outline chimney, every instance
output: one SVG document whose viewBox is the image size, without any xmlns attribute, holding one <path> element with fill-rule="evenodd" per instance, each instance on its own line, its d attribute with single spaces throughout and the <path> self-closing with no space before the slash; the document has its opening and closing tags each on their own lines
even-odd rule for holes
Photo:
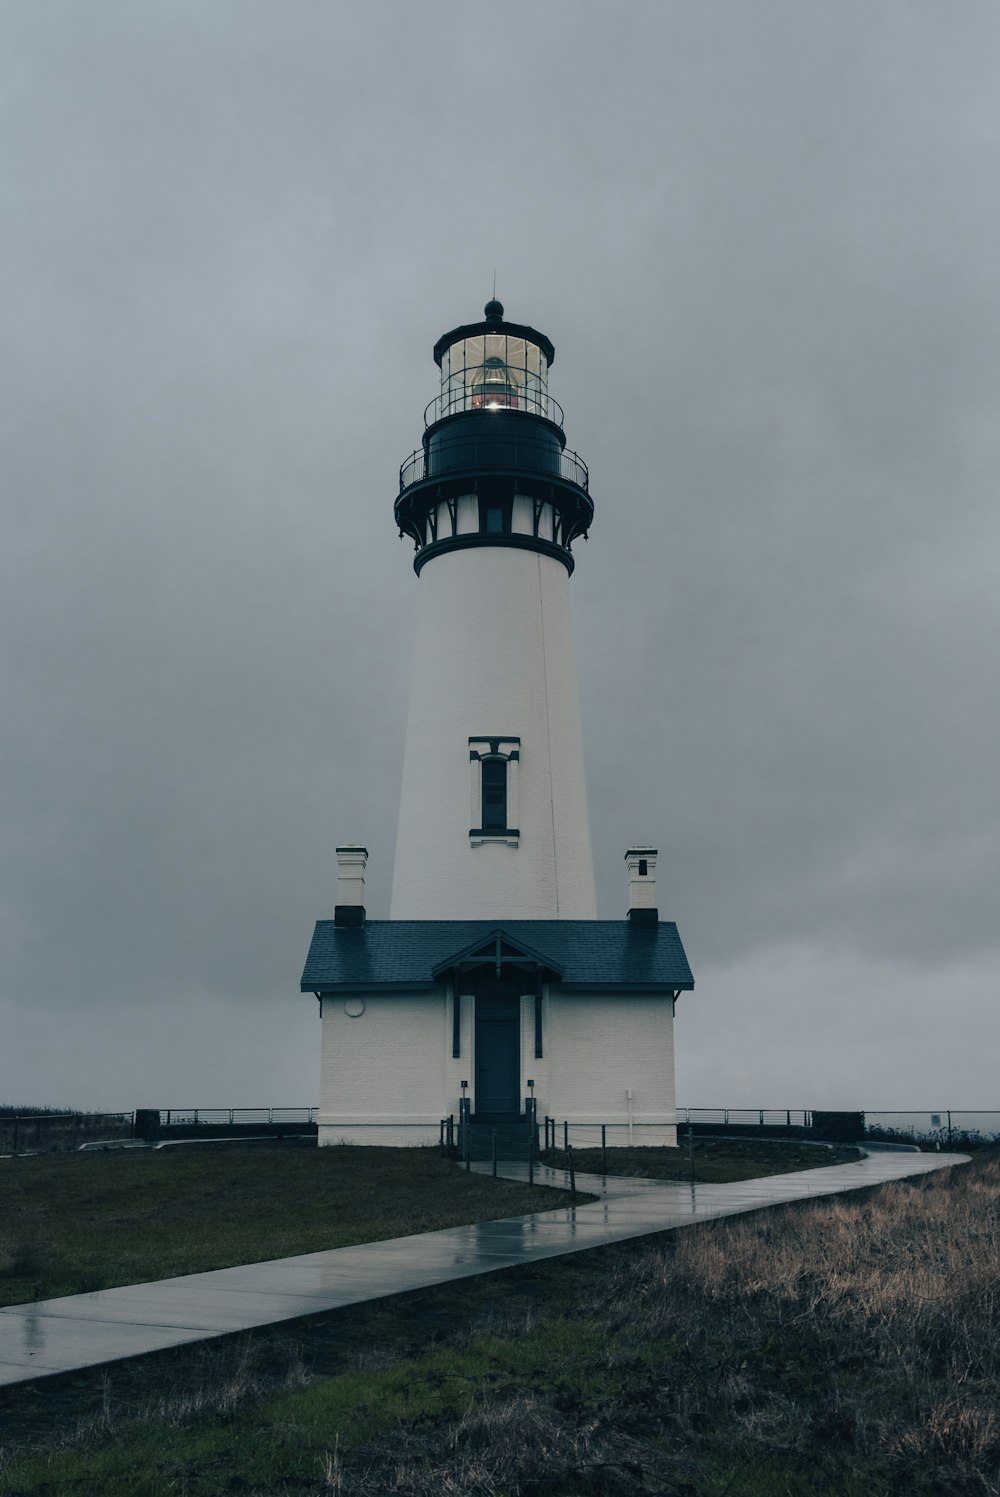
<svg viewBox="0 0 1000 1497">
<path fill-rule="evenodd" d="M 365 873 L 368 854 L 366 848 L 355 843 L 336 847 L 337 875 L 334 920 L 336 927 L 359 927 L 365 924 Z"/>
<path fill-rule="evenodd" d="M 636 846 L 629 849 L 625 854 L 629 883 L 628 919 L 631 924 L 637 926 L 654 925 L 658 924 L 658 916 L 655 875 L 657 852 L 656 847 Z"/>
</svg>

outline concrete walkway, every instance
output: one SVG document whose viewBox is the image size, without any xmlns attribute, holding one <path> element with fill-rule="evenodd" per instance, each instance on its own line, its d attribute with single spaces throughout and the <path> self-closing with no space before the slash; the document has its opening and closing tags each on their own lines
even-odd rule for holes
<svg viewBox="0 0 1000 1497">
<path fill-rule="evenodd" d="M 578 1174 L 578 1190 L 600 1196 L 596 1202 L 439 1231 L 0 1309 L 0 1385 L 83 1369 L 154 1351 L 454 1281 L 768 1206 L 848 1191 L 968 1161 L 962 1154 L 879 1152 L 855 1163 L 713 1186 Z M 537 1183 L 566 1186 L 566 1173 L 537 1166 Z M 526 1165 L 503 1165 L 503 1175 L 524 1180 Z"/>
</svg>

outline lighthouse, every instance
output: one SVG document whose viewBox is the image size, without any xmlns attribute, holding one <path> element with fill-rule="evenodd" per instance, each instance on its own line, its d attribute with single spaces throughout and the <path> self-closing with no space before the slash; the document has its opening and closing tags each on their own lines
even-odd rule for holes
<svg viewBox="0 0 1000 1497">
<path fill-rule="evenodd" d="M 441 388 L 427 408 L 422 445 L 402 467 L 395 514 L 400 534 L 412 540 L 419 583 L 415 652 L 391 901 L 391 918 L 594 919 L 596 911 L 569 592 L 576 540 L 586 537 L 594 514 L 586 465 L 566 444 L 562 410 L 547 389 L 555 349 L 548 337 L 529 326 L 507 322 L 500 301 L 490 300 L 482 322 L 458 326 L 433 347 Z"/>
<path fill-rule="evenodd" d="M 676 1001 L 694 983 L 675 923 L 660 918 L 654 845 L 632 843 L 626 851 L 628 906 L 619 919 L 597 919 L 570 601 L 576 554 L 595 516 L 587 466 L 567 445 L 563 412 L 548 390 L 555 346 L 533 326 L 509 321 L 495 298 L 479 321 L 456 326 L 433 346 L 439 389 L 425 409 L 422 443 L 401 466 L 394 515 L 399 534 L 412 544 L 417 597 L 412 676 L 389 919 L 370 919 L 364 895 L 368 848 L 356 843 L 340 845 L 333 917 L 317 922 L 300 987 L 319 998 L 322 1023 L 320 1143 L 421 1144 L 458 1133 L 466 1150 L 478 1131 L 508 1142 L 534 1138 L 545 1115 L 574 1129 L 574 1141 L 673 1143 L 676 1138 L 672 1026 Z"/>
</svg>

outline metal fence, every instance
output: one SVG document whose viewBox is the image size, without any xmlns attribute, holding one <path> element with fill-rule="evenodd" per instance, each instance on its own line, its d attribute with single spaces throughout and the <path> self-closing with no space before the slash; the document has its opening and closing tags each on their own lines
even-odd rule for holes
<svg viewBox="0 0 1000 1497">
<path fill-rule="evenodd" d="M 673 1125 L 663 1123 L 649 1124 L 620 1121 L 611 1123 L 591 1122 L 570 1122 L 545 1116 L 542 1120 L 544 1149 L 564 1148 L 569 1145 L 579 1148 L 662 1146 Z"/>
<path fill-rule="evenodd" d="M 678 1124 L 691 1124 L 696 1127 L 700 1124 L 743 1126 L 798 1127 L 812 1127 L 812 1112 L 807 1109 L 766 1108 L 752 1109 L 725 1108 L 677 1108 Z"/>
<path fill-rule="evenodd" d="M 160 1127 L 201 1125 L 224 1126 L 239 1126 L 253 1124 L 315 1123 L 318 1117 L 319 1107 L 258 1107 L 252 1108 L 174 1108 L 160 1109 Z"/>
<path fill-rule="evenodd" d="M 865 1140 L 913 1143 L 932 1148 L 966 1148 L 1000 1143 L 1000 1110 L 870 1110 L 863 1112 Z M 113 1113 L 52 1113 L 33 1115 L 0 1114 L 0 1155 L 70 1151 L 92 1142 L 133 1139 L 137 1130 L 135 1112 Z M 253 1126 L 313 1125 L 318 1121 L 319 1107 L 264 1107 L 204 1108 L 159 1108 L 160 1129 L 197 1127 L 242 1128 Z M 544 1118 L 544 1147 L 557 1148 L 569 1143 L 579 1148 L 661 1145 L 670 1124 L 619 1121 L 609 1122 L 569 1122 Z M 814 1123 L 811 1109 L 678 1108 L 677 1129 L 698 1131 L 700 1125 L 714 1132 L 726 1125 L 747 1134 L 760 1127 L 780 1136 L 783 1130 L 808 1131 Z M 352 1132 L 365 1125 L 361 1122 L 346 1130 Z"/>
<path fill-rule="evenodd" d="M 861 1136 L 854 1135 L 849 1141 L 916 1143 L 925 1147 L 946 1149 L 985 1146 L 1000 1143 L 1000 1110 L 944 1110 L 908 1111 L 869 1110 L 852 1115 L 863 1120 Z M 700 1127 L 717 1134 L 720 1127 L 731 1127 L 743 1136 L 751 1136 L 757 1127 L 779 1137 L 788 1130 L 800 1138 L 814 1128 L 814 1112 L 808 1109 L 677 1108 L 678 1142 L 682 1141 L 689 1125 L 696 1136 Z M 667 1125 L 623 1121 L 607 1122 L 568 1122 L 545 1117 L 544 1147 L 620 1147 L 628 1145 L 660 1144 Z M 824 1130 L 832 1116 L 815 1113 L 817 1137 L 841 1137 Z"/>
<path fill-rule="evenodd" d="M 0 1114 L 0 1156 L 10 1155 L 73 1151 L 87 1144 L 130 1140 L 137 1137 L 136 1111 L 115 1113 L 88 1113 Z M 161 1129 L 210 1126 L 221 1130 L 256 1126 L 315 1125 L 318 1107 L 196 1108 L 152 1109 L 153 1119 L 158 1115 Z"/>
<path fill-rule="evenodd" d="M 1000 1141 L 1000 1110 L 943 1110 L 937 1111 L 865 1111 L 865 1137 L 873 1141 L 902 1141 L 947 1148 L 989 1145 Z"/>
<path fill-rule="evenodd" d="M 979 1146 L 1000 1142 L 1000 1110 L 863 1110 L 863 1137 L 872 1141 L 917 1143 L 937 1147 Z M 743 1129 L 752 1126 L 775 1128 L 812 1128 L 814 1119 L 812 1109 L 786 1109 L 678 1108 L 678 1125 L 729 1125 Z"/>
<path fill-rule="evenodd" d="M 23 1115 L 0 1115 L 0 1155 L 73 1151 L 89 1141 L 131 1139 L 134 1134 L 134 1112 L 119 1113 L 95 1113 Z"/>
</svg>

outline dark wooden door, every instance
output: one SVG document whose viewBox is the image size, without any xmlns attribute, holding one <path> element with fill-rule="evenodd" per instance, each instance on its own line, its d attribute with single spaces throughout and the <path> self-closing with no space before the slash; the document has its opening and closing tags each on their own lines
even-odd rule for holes
<svg viewBox="0 0 1000 1497">
<path fill-rule="evenodd" d="M 475 1029 L 475 1056 L 476 1078 L 474 1106 L 476 1115 L 518 1115 L 520 1110 L 520 998 L 516 991 L 507 984 L 492 982 L 482 986 L 476 996 Z"/>
</svg>

